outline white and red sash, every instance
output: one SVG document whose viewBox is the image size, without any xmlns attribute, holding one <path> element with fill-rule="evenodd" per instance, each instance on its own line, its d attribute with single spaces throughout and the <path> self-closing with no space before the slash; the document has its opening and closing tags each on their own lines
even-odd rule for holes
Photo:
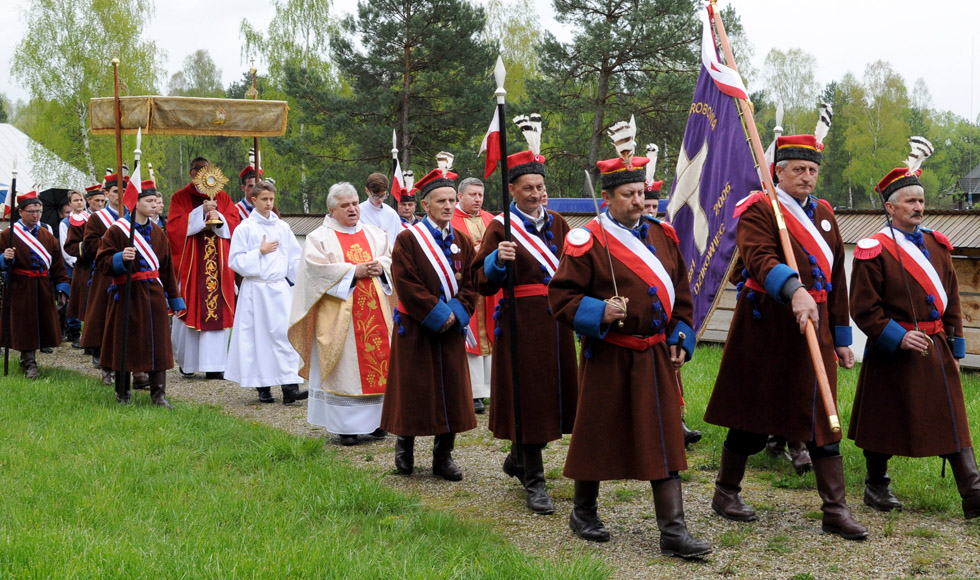
<svg viewBox="0 0 980 580">
<path fill-rule="evenodd" d="M 935 297 L 935 307 L 942 317 L 948 302 L 948 297 L 937 271 L 921 250 L 912 242 L 906 239 L 904 235 L 898 235 L 897 246 L 892 237 L 890 228 L 886 226 L 872 237 L 880 242 L 897 261 L 899 258 L 897 252 L 902 252 L 901 262 L 905 268 L 919 284 L 926 293 Z"/>
<path fill-rule="evenodd" d="M 104 208 L 93 214 L 99 218 L 107 230 L 113 223 L 117 218 L 113 218 L 113 217 L 108 208 Z"/>
<path fill-rule="evenodd" d="M 407 229 L 412 232 L 427 259 L 439 278 L 444 296 L 447 301 L 453 298 L 458 291 L 458 284 L 450 263 L 428 228 L 422 221 Z"/>
<path fill-rule="evenodd" d="M 784 220 L 788 231 L 793 238 L 802 245 L 806 252 L 817 259 L 817 264 L 828 280 L 831 278 L 834 261 L 834 254 L 827 242 L 796 200 L 781 189 L 777 188 L 778 198 L 783 211 Z"/>
<path fill-rule="evenodd" d="M 542 240 L 538 236 L 527 231 L 521 218 L 516 214 L 511 211 L 511 230 L 514 238 L 524 249 L 528 251 L 535 260 L 544 267 L 549 277 L 553 277 L 559 263 L 559 259 Z M 503 214 L 495 216 L 494 220 L 503 224 L 504 220 Z"/>
<path fill-rule="evenodd" d="M 20 221 L 15 224 L 14 233 L 18 239 L 24 242 L 31 252 L 38 256 L 44 264 L 45 270 L 50 269 L 52 259 L 51 255 L 44 247 L 39 240 L 32 235 Z"/>
<path fill-rule="evenodd" d="M 134 243 L 138 251 L 146 261 L 150 270 L 154 271 L 158 271 L 160 266 L 160 262 L 151 245 L 140 235 L 133 235 Z M 121 218 L 112 225 L 121 230 L 128 238 L 130 234 L 130 221 L 126 218 Z"/>
<path fill-rule="evenodd" d="M 241 200 L 234 205 L 238 208 L 239 215 L 242 221 L 248 218 L 252 210 L 248 208 L 245 204 L 244 200 Z"/>
<path fill-rule="evenodd" d="M 603 212 L 601 228 L 605 229 L 610 253 L 637 275 L 648 285 L 657 288 L 656 292 L 669 321 L 671 316 L 675 298 L 675 291 L 673 282 L 668 272 L 655 254 L 648 249 L 646 245 L 624 228 L 614 222 L 607 214 Z M 593 234 L 600 245 L 604 245 L 604 238 L 600 231 L 600 225 L 596 218 L 585 225 Z"/>
</svg>

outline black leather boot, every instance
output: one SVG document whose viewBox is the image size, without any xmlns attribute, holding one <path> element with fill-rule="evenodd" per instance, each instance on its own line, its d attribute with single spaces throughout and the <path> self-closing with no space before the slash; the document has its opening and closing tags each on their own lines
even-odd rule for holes
<svg viewBox="0 0 980 580">
<path fill-rule="evenodd" d="M 399 436 L 396 437 L 395 448 L 395 457 L 394 459 L 396 468 L 401 474 L 408 475 L 412 475 L 414 468 L 414 450 L 415 436 Z"/>
<path fill-rule="evenodd" d="M 680 479 L 675 477 L 651 482 L 653 491 L 657 525 L 661 533 L 660 546 L 662 555 L 676 556 L 687 559 L 700 557 L 710 553 L 712 549 L 709 544 L 693 537 L 689 532 L 685 523 Z"/>
<path fill-rule="evenodd" d="M 129 404 L 131 401 L 131 394 L 129 386 L 122 376 L 122 373 L 118 371 L 109 371 L 103 370 L 103 375 L 104 379 L 107 372 L 113 377 L 115 386 L 115 394 L 117 402 L 121 404 Z"/>
<path fill-rule="evenodd" d="M 696 443 L 700 441 L 702 437 L 700 430 L 695 430 L 689 429 L 682 415 L 682 424 L 683 438 L 685 446 L 691 445 Z"/>
<path fill-rule="evenodd" d="M 36 361 L 36 351 L 31 350 L 29 351 L 22 351 L 20 354 L 20 367 L 24 370 L 26 379 L 39 379 L 39 370 Z"/>
<path fill-rule="evenodd" d="M 812 470 L 812 461 L 805 443 L 798 441 L 788 441 L 787 446 L 789 458 L 797 475 L 803 475 Z"/>
<path fill-rule="evenodd" d="M 950 456 L 945 456 L 949 462 L 957 485 L 958 491 L 962 499 L 962 506 L 965 518 L 970 519 L 980 517 L 980 474 L 973 448 L 970 447 Z"/>
<path fill-rule="evenodd" d="M 151 402 L 155 405 L 174 410 L 174 406 L 168 402 L 165 395 L 166 375 L 165 371 L 153 371 L 148 374 Z"/>
<path fill-rule="evenodd" d="M 148 388 L 150 384 L 149 374 L 145 372 L 134 372 L 132 375 L 132 388 L 135 390 L 144 390 Z"/>
<path fill-rule="evenodd" d="M 823 511 L 822 528 L 824 532 L 835 534 L 850 540 L 862 540 L 868 536 L 868 531 L 864 526 L 854 519 L 846 503 L 843 466 L 843 458 L 839 455 L 819 459 L 813 462 L 818 492 L 823 502 L 821 509 Z"/>
<path fill-rule="evenodd" d="M 282 404 L 287 405 L 299 400 L 306 400 L 309 394 L 308 391 L 299 391 L 299 385 L 295 384 L 291 384 L 289 385 L 281 385 L 282 395 Z"/>
<path fill-rule="evenodd" d="M 436 435 L 434 439 L 433 450 L 433 474 L 451 481 L 458 481 L 462 479 L 463 475 L 461 471 L 454 461 L 451 454 L 454 449 L 454 445 L 455 433 L 445 433 L 447 434 Z"/>
<path fill-rule="evenodd" d="M 523 456 L 521 444 L 513 442 L 510 451 L 504 461 L 502 467 L 503 472 L 508 476 L 516 478 L 524 485 L 525 471 L 523 463 Z"/>
<path fill-rule="evenodd" d="M 547 496 L 542 454 L 543 445 L 532 445 L 524 444 L 523 449 L 523 455 L 525 476 L 524 485 L 527 495 L 526 504 L 529 510 L 540 515 L 548 515 L 554 513 L 554 506 L 551 498 Z"/>
<path fill-rule="evenodd" d="M 748 458 L 734 453 L 723 447 L 719 472 L 716 481 L 715 493 L 712 502 L 712 509 L 726 519 L 745 522 L 756 520 L 756 515 L 753 509 L 743 502 L 740 496 L 741 488 L 740 484 L 744 476 L 745 469 Z"/>
<path fill-rule="evenodd" d="M 779 457 L 784 456 L 786 449 L 786 439 L 782 437 L 773 435 L 769 435 L 767 439 L 765 450 L 770 455 L 774 457 Z"/>
<path fill-rule="evenodd" d="M 599 481 L 584 481 L 576 480 L 574 484 L 574 491 L 573 508 L 570 514 L 569 521 L 570 529 L 582 539 L 595 542 L 607 542 L 611 536 L 597 514 L 597 502 L 599 487 Z"/>
<path fill-rule="evenodd" d="M 895 497 L 890 489 L 890 479 L 887 474 L 887 465 L 889 456 L 877 453 L 864 451 L 866 461 L 867 473 L 865 481 L 866 485 L 863 500 L 866 505 L 880 511 L 902 510 L 902 506 L 899 500 Z"/>
<path fill-rule="evenodd" d="M 258 399 L 260 403 L 274 403 L 275 401 L 271 393 L 271 387 L 258 387 L 256 390 L 258 395 Z"/>
</svg>

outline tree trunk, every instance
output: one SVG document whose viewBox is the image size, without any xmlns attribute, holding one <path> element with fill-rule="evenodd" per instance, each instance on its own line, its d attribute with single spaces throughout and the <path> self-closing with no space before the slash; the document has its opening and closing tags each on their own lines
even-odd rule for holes
<svg viewBox="0 0 980 580">
<path fill-rule="evenodd" d="M 86 125 L 87 115 L 87 109 L 82 102 L 76 102 L 76 109 L 79 119 L 80 136 L 82 140 L 85 160 L 88 173 L 95 181 L 100 181 L 99 177 L 95 172 L 94 162 L 92 158 L 89 136 Z"/>
<path fill-rule="evenodd" d="M 406 27 L 404 32 L 405 36 L 404 49 L 405 66 L 403 72 L 403 82 L 401 99 L 402 101 L 399 123 L 401 131 L 401 146 L 402 156 L 401 163 L 404 168 L 410 167 L 410 141 L 408 132 L 411 78 L 411 45 L 409 36 L 410 32 Z M 406 4 L 406 23 L 411 21 L 411 3 Z"/>
<path fill-rule="evenodd" d="M 589 166 L 589 171 L 594 181 L 597 178 L 598 170 L 595 165 L 599 158 L 599 150 L 602 139 L 604 126 L 605 101 L 608 95 L 609 87 L 610 72 L 608 66 L 608 58 L 603 58 L 603 65 L 600 70 L 595 101 L 592 136 L 590 141 L 588 162 Z"/>
<path fill-rule="evenodd" d="M 301 182 L 300 186 L 303 211 L 304 213 L 309 214 L 310 209 L 309 196 L 306 186 L 306 179 L 305 156 L 301 162 Z M 300 123 L 300 131 L 301 143 L 305 130 L 305 123 Z"/>
</svg>

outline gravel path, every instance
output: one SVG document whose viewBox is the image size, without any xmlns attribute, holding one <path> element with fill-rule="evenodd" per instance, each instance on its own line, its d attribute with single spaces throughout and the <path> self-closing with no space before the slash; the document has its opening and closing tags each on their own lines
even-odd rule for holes
<svg viewBox="0 0 980 580">
<path fill-rule="evenodd" d="M 175 403 L 199 403 L 220 406 L 228 414 L 272 426 L 297 435 L 322 438 L 328 450 L 354 466 L 376 474 L 385 484 L 418 497 L 423 504 L 452 512 L 467 519 L 485 523 L 523 549 L 554 561 L 573 554 L 590 554 L 607 563 L 614 579 L 663 578 L 872 578 L 918 577 L 959 578 L 980 576 L 980 522 L 966 522 L 960 517 L 936 517 L 910 512 L 887 516 L 864 507 L 859 497 L 849 497 L 851 508 L 872 533 L 866 542 L 850 542 L 820 532 L 817 491 L 774 488 L 763 472 L 749 470 L 742 495 L 759 513 L 759 522 L 739 524 L 721 519 L 710 510 L 716 466 L 716 450 L 693 448 L 684 486 L 686 518 L 691 532 L 712 544 L 715 551 L 701 562 L 687 562 L 660 556 L 649 483 L 632 481 L 603 483 L 600 496 L 600 515 L 613 537 L 608 544 L 591 544 L 578 539 L 568 530 L 567 519 L 573 496 L 572 482 L 560 476 L 569 438 L 551 444 L 545 452 L 546 475 L 557 512 L 551 516 L 536 516 L 525 510 L 523 489 L 499 470 L 509 443 L 493 439 L 486 427 L 486 415 L 478 415 L 478 428 L 458 436 L 455 458 L 465 475 L 462 482 L 447 482 L 433 477 L 429 469 L 431 438 L 420 438 L 416 446 L 416 473 L 408 478 L 393 471 L 393 436 L 378 441 L 364 436 L 360 445 L 344 448 L 329 434 L 306 423 L 306 403 L 289 406 L 258 404 L 255 392 L 230 382 L 183 378 L 175 369 L 168 374 L 168 397 Z M 54 365 L 98 378 L 89 358 L 66 346 L 49 355 L 39 354 L 40 369 Z M 282 394 L 274 387 L 273 393 L 278 402 Z"/>
</svg>

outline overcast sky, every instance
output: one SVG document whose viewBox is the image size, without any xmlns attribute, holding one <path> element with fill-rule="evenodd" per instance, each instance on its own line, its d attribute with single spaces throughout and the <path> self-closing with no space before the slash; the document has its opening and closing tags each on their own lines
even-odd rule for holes
<svg viewBox="0 0 980 580">
<path fill-rule="evenodd" d="M 980 19 L 980 2 L 935 0 L 929 2 L 902 0 L 826 0 L 817 3 L 812 0 L 719 0 L 723 6 L 734 2 L 754 48 L 753 66 L 759 71 L 770 48 L 800 48 L 817 57 L 817 81 L 822 85 L 852 71 L 860 80 L 866 65 L 880 59 L 887 60 L 911 88 L 917 78 L 923 77 L 930 91 L 934 107 L 974 120 L 980 111 L 975 58 L 976 24 Z M 268 0 L 158 0 L 155 17 L 148 26 L 146 35 L 165 51 L 167 76 L 178 70 L 184 58 L 201 47 L 208 51 L 221 70 L 224 84 L 237 80 L 250 66 L 240 58 L 239 26 L 243 17 L 259 28 L 275 15 Z M 0 37 L 0 81 L 7 82 L 2 90 L 12 99 L 27 99 L 27 92 L 9 76 L 10 61 L 17 42 L 27 30 L 25 0 L 0 0 L 0 14 L 17 13 L 16 19 L 4 19 L 4 33 Z M 550 2 L 538 1 L 544 27 L 556 31 Z M 343 14 L 356 8 L 356 0 L 334 0 L 334 11 Z M 759 89 L 757 78 L 748 88 L 753 91 Z"/>
</svg>

